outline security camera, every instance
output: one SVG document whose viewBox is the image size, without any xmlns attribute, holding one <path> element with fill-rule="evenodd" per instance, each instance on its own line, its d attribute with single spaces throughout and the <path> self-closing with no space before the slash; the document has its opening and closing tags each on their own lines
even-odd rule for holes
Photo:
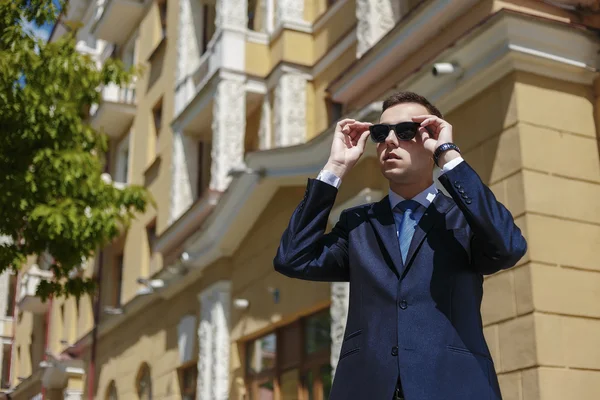
<svg viewBox="0 0 600 400">
<path fill-rule="evenodd" d="M 432 73 L 434 76 L 445 75 L 455 75 L 460 74 L 461 70 L 459 66 L 457 64 L 445 62 L 443 63 L 438 63 L 434 64 L 432 69 Z"/>
</svg>

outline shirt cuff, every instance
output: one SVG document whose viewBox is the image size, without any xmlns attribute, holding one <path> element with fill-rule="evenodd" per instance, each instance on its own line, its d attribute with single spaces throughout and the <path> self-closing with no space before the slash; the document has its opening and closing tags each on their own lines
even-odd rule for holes
<svg viewBox="0 0 600 400">
<path fill-rule="evenodd" d="M 338 176 L 331 172 L 327 170 L 322 170 L 318 175 L 316 179 L 328 184 L 337 188 L 339 188 L 340 184 L 341 184 L 341 180 Z"/>
<path fill-rule="evenodd" d="M 451 170 L 465 160 L 461 157 L 458 157 L 444 164 L 441 170 L 441 174 L 443 174 Z"/>
</svg>

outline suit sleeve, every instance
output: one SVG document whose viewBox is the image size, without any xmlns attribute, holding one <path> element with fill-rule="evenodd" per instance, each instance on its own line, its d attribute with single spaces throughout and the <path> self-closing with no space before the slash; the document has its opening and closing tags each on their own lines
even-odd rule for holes
<svg viewBox="0 0 600 400">
<path fill-rule="evenodd" d="M 288 226 L 282 236 L 274 261 L 275 270 L 289 277 L 315 281 L 349 281 L 348 252 L 348 230 L 346 218 L 346 214 L 342 213 L 339 220 L 330 233 L 325 233 L 330 212 L 334 204 L 338 189 L 328 184 L 317 180 L 309 179 L 305 196 L 303 200 L 294 212 Z"/>
<path fill-rule="evenodd" d="M 492 192 L 481 180 L 475 171 L 466 162 L 462 162 L 442 175 L 438 179 L 452 197 L 464 215 L 473 233 L 471 241 L 471 257 L 472 263 L 477 270 L 483 274 L 491 274 L 503 269 L 511 268 L 525 255 L 527 248 L 527 243 L 520 230 L 516 225 L 512 215 L 496 198 Z"/>
</svg>

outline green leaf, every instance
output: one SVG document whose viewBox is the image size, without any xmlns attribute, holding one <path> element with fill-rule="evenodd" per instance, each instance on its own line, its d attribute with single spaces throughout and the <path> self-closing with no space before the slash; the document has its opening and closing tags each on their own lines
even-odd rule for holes
<svg viewBox="0 0 600 400">
<path fill-rule="evenodd" d="M 30 256 L 47 251 L 52 257 L 54 278 L 39 284 L 38 293 L 44 300 L 52 296 L 79 296 L 94 291 L 95 283 L 89 278 L 69 278 L 69 273 L 79 268 L 82 259 L 93 257 L 96 250 L 115 239 L 135 216 L 144 211 L 149 203 L 155 204 L 146 189 L 132 186 L 121 191 L 101 180 L 109 138 L 89 125 L 89 117 L 83 110 L 100 101 L 99 88 L 104 84 L 129 82 L 136 71 L 125 71 L 121 61 L 111 60 L 99 69 L 92 58 L 76 52 L 76 33 L 82 26 L 80 21 L 68 21 L 65 25 L 70 32 L 49 44 L 36 39 L 22 29 L 21 21 L 33 21 L 38 24 L 55 24 L 59 9 L 65 8 L 64 0 L 58 8 L 52 0 L 1 0 L 0 5 L 0 132 L 0 208 L 0 235 L 11 238 L 9 243 L 0 242 L 0 271 L 20 268 Z"/>
</svg>

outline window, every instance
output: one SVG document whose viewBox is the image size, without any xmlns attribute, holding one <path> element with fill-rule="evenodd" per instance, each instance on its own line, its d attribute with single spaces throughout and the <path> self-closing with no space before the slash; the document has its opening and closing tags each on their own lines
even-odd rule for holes
<svg viewBox="0 0 600 400">
<path fill-rule="evenodd" d="M 7 302 L 6 301 L 7 307 L 5 315 L 8 317 L 14 317 L 15 302 L 16 298 L 17 276 L 16 274 L 10 273 L 9 276 L 9 286 Z"/>
<path fill-rule="evenodd" d="M 151 275 L 156 272 L 156 268 L 155 263 L 153 259 L 155 242 L 157 237 L 156 232 L 156 219 L 153 219 L 146 227 L 146 231 L 148 247 L 149 275 Z"/>
<path fill-rule="evenodd" d="M 158 154 L 159 142 L 160 133 L 162 125 L 162 100 L 161 98 L 155 106 L 154 106 L 152 111 L 155 129 L 155 140 L 154 144 L 155 148 L 155 154 Z"/>
<path fill-rule="evenodd" d="M 255 27 L 255 21 L 257 5 L 257 1 L 255 0 L 248 0 L 247 3 L 247 15 L 248 19 L 247 28 L 250 30 L 256 30 Z"/>
<path fill-rule="evenodd" d="M 10 388 L 11 353 L 11 345 L 3 345 L 2 371 L 1 384 L 1 389 Z"/>
<path fill-rule="evenodd" d="M 199 141 L 198 144 L 197 180 L 196 185 L 196 190 L 197 198 L 201 197 L 204 192 L 209 185 L 210 175 L 210 144 L 203 141 Z"/>
<path fill-rule="evenodd" d="M 329 125 L 331 125 L 335 123 L 341 119 L 343 110 L 343 105 L 340 103 L 335 102 L 327 98 L 326 102 L 327 102 L 328 124 Z"/>
<path fill-rule="evenodd" d="M 122 280 L 123 276 L 124 260 L 124 256 L 122 253 L 116 257 L 114 266 L 113 285 L 113 307 L 120 307 L 121 303 Z"/>
<path fill-rule="evenodd" d="M 118 400 L 118 398 L 116 386 L 114 381 L 110 381 L 112 382 L 110 383 L 106 393 L 106 400 Z"/>
<path fill-rule="evenodd" d="M 159 0 L 158 5 L 160 17 L 161 27 L 161 32 L 162 38 L 165 38 L 167 34 L 167 0 Z"/>
<path fill-rule="evenodd" d="M 148 365 L 144 363 L 138 372 L 137 385 L 136 384 L 138 397 L 141 400 L 152 400 L 152 385 L 151 378 L 150 369 Z"/>
<path fill-rule="evenodd" d="M 146 228 L 147 235 L 148 245 L 149 246 L 150 258 L 152 257 L 154 244 L 156 240 L 156 219 L 154 219 L 150 222 Z"/>
<path fill-rule="evenodd" d="M 202 53 L 206 52 L 210 41 L 216 29 L 215 21 L 216 17 L 216 8 L 214 4 L 203 4 L 202 13 Z"/>
<path fill-rule="evenodd" d="M 130 142 L 131 134 L 129 133 L 118 143 L 116 151 L 116 163 L 115 168 L 114 181 L 120 183 L 128 183 L 129 164 Z"/>
<path fill-rule="evenodd" d="M 246 382 L 250 400 L 293 400 L 297 399 L 320 400 L 326 400 L 329 396 L 332 378 L 332 369 L 330 365 L 330 348 L 331 344 L 330 333 L 330 313 L 327 309 L 281 328 L 276 331 L 248 343 L 246 350 Z"/>
<path fill-rule="evenodd" d="M 181 396 L 182 400 L 196 400 L 196 395 L 197 377 L 198 375 L 197 364 L 194 360 L 194 362 L 187 365 L 179 368 L 179 376 Z"/>
</svg>

